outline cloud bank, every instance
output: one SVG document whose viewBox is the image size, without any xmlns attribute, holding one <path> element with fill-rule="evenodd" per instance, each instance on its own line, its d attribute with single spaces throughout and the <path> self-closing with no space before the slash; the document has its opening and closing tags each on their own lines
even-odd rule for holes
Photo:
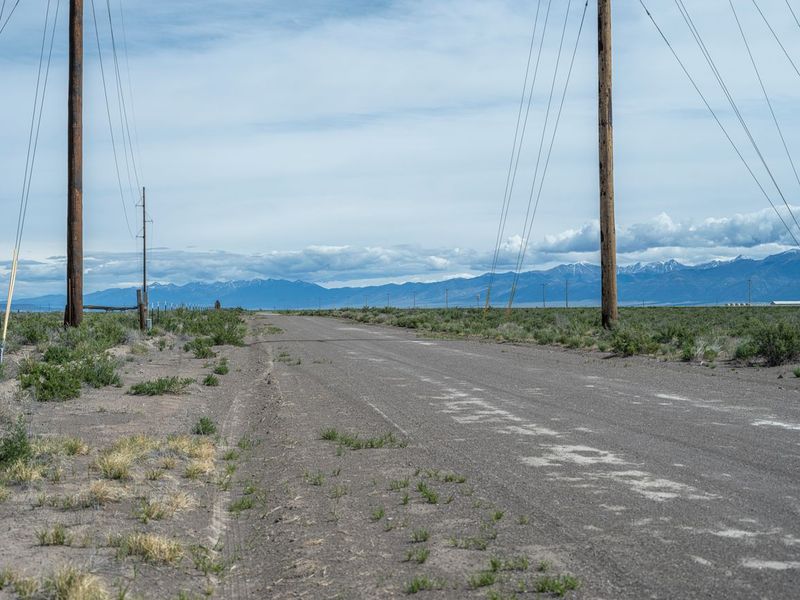
<svg viewBox="0 0 800 600">
<path fill-rule="evenodd" d="M 303 249 L 250 254 L 217 251 L 153 249 L 149 252 L 149 271 L 152 282 L 182 284 L 197 281 L 228 281 L 272 278 L 309 281 L 331 287 L 411 281 L 432 281 L 484 273 L 491 268 L 493 253 L 491 249 L 453 248 L 430 248 L 419 245 L 344 246 L 310 246 Z M 647 221 L 618 229 L 618 250 L 621 264 L 677 259 L 688 264 L 731 258 L 740 255 L 761 258 L 793 247 L 788 233 L 772 211 L 765 210 L 720 218 L 708 218 L 702 221 L 676 220 L 663 213 Z M 556 264 L 583 261 L 598 262 L 599 228 L 597 221 L 590 221 L 579 228 L 548 236 L 531 245 L 524 269 L 546 268 Z M 95 252 L 87 254 L 85 261 L 87 291 L 141 285 L 141 256 L 136 253 Z M 62 292 L 63 288 L 64 257 L 57 256 L 42 260 L 26 260 L 21 264 L 18 288 L 20 297 Z M 500 271 L 514 269 L 522 238 L 512 235 L 501 247 L 498 267 Z M 0 262 L 0 285 L 6 285 L 10 264 Z"/>
</svg>

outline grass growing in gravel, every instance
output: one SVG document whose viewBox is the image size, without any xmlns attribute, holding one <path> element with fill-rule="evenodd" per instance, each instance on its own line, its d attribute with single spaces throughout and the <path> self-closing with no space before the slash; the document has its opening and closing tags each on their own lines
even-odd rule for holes
<svg viewBox="0 0 800 600">
<path fill-rule="evenodd" d="M 218 364 L 214 368 L 214 374 L 219 375 L 227 375 L 229 372 L 229 366 L 227 358 L 222 358 Z"/>
<path fill-rule="evenodd" d="M 220 381 L 219 378 L 212 374 L 208 374 L 203 380 L 202 383 L 204 386 L 211 387 L 216 387 L 220 385 Z"/>
<path fill-rule="evenodd" d="M 429 504 L 438 504 L 439 498 L 438 494 L 424 482 L 420 481 L 417 486 L 418 491 Z"/>
<path fill-rule="evenodd" d="M 206 416 L 203 416 L 196 422 L 192 429 L 192 433 L 196 435 L 214 435 L 217 431 L 217 427 L 213 420 Z"/>
<path fill-rule="evenodd" d="M 408 551 L 406 555 L 405 562 L 413 562 L 419 564 L 424 564 L 427 560 L 430 554 L 430 550 L 427 548 L 417 548 Z"/>
<path fill-rule="evenodd" d="M 415 594 L 422 591 L 430 591 L 443 589 L 446 585 L 446 582 L 439 580 L 431 579 L 426 576 L 417 576 L 407 583 L 405 590 L 406 594 Z"/>
<path fill-rule="evenodd" d="M 534 584 L 534 590 L 538 593 L 546 593 L 553 594 L 560 597 L 565 595 L 569 591 L 577 590 L 580 586 L 580 581 L 576 578 L 570 575 L 561 575 L 557 576 L 542 576 L 537 579 Z"/>
<path fill-rule="evenodd" d="M 154 563 L 175 564 L 183 557 L 183 549 L 180 543 L 155 534 L 135 532 L 117 536 L 113 536 L 110 540 L 110 545 L 117 549 L 117 554 L 120 559 L 131 556 L 140 558 L 146 562 Z"/>
<path fill-rule="evenodd" d="M 320 439 L 328 441 L 337 442 L 340 447 L 344 447 L 353 450 L 371 449 L 392 448 L 401 448 L 406 446 L 406 442 L 397 439 L 395 435 L 390 432 L 378 437 L 366 438 L 362 438 L 355 434 L 342 433 L 334 428 L 326 428 L 320 434 Z"/>
<path fill-rule="evenodd" d="M 63 524 L 57 524 L 50 528 L 37 530 L 36 535 L 38 542 L 40 546 L 69 546 L 72 542 L 72 537 Z"/>
<path fill-rule="evenodd" d="M 411 538 L 411 543 L 422 543 L 428 541 L 429 537 L 429 532 L 425 529 L 419 529 L 414 531 L 413 532 Z"/>
<path fill-rule="evenodd" d="M 110 596 L 101 579 L 96 576 L 78 569 L 72 566 L 64 566 L 46 579 L 43 586 L 48 598 L 55 600 L 109 600 Z"/>
<path fill-rule="evenodd" d="M 171 376 L 132 385 L 129 391 L 130 395 L 156 396 L 161 395 L 176 395 L 182 393 L 188 385 L 194 382 L 194 379 L 184 378 L 180 378 L 176 376 Z"/>
</svg>

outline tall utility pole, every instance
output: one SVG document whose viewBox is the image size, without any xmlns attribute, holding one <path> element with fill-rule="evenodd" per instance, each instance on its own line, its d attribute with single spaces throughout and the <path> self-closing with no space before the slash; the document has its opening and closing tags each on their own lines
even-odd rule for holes
<svg viewBox="0 0 800 600">
<path fill-rule="evenodd" d="M 565 279 L 565 308 L 569 308 L 569 278 Z"/>
<path fill-rule="evenodd" d="M 83 315 L 83 220 L 82 197 L 83 193 L 82 176 L 82 103 L 83 71 L 83 0 L 70 0 L 69 29 L 69 79 L 68 102 L 68 199 L 67 222 L 67 305 L 65 313 L 65 325 L 75 327 L 80 325 Z"/>
<path fill-rule="evenodd" d="M 613 327 L 618 317 L 618 306 L 616 260 L 616 241 L 614 203 L 613 124 L 612 85 L 612 19 L 611 0 L 598 0 L 598 53 L 599 89 L 599 154 L 600 176 L 600 220 L 602 287 L 602 324 L 607 329 Z"/>
<path fill-rule="evenodd" d="M 543 308 L 546 308 L 546 283 L 542 283 L 542 304 Z"/>
<path fill-rule="evenodd" d="M 752 279 L 748 279 L 748 306 L 752 306 Z"/>
<path fill-rule="evenodd" d="M 142 187 L 142 228 L 143 250 L 143 301 L 145 306 L 149 306 L 148 297 L 147 265 L 147 228 L 146 205 L 146 188 Z"/>
</svg>

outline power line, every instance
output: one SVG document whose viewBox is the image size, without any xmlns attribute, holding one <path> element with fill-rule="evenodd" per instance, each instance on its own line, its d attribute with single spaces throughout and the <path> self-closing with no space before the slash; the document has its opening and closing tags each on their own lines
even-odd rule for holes
<svg viewBox="0 0 800 600">
<path fill-rule="evenodd" d="M 798 26 L 799 28 L 800 26 L 800 20 L 794 10 L 789 0 L 785 0 L 785 2 L 789 10 Z"/>
<path fill-rule="evenodd" d="M 120 71 L 116 43 L 116 39 L 112 17 L 110 4 L 110 0 L 106 0 L 108 19 L 111 36 L 113 54 L 118 98 L 118 105 L 123 136 L 123 148 L 124 148 L 129 181 L 130 181 L 130 167 L 132 163 L 135 178 L 138 190 L 141 189 L 131 138 L 126 104 L 123 89 L 122 79 Z M 125 144 L 126 135 L 127 133 L 128 145 Z M 128 158 L 129 154 L 130 149 L 130 164 Z"/>
<path fill-rule="evenodd" d="M 737 12 L 732 1 L 733 0 L 729 0 L 729 3 L 753 67 L 774 123 L 796 179 L 800 186 L 800 177 L 790 151 L 781 127 L 776 115 L 771 101 L 753 54 Z"/>
<path fill-rule="evenodd" d="M 788 52 L 775 30 L 758 4 L 756 0 L 752 0 L 755 7 L 780 47 L 796 73 L 800 78 L 800 70 Z M 791 12 L 794 16 L 794 11 Z"/>
<path fill-rule="evenodd" d="M 701 35 L 682 0 L 674 0 L 677 6 L 710 67 L 745 133 L 774 186 L 799 230 L 800 226 L 784 194 L 743 116 L 709 51 Z"/>
<path fill-rule="evenodd" d="M 583 29 L 588 8 L 588 0 L 586 0 L 566 78 L 546 158 L 545 164 L 539 184 L 534 210 L 527 231 L 523 229 L 522 251 L 516 269 L 509 300 L 509 308 L 512 306 L 522 267 L 527 251 L 543 189 L 560 123 L 566 98 Z M 531 187 L 531 198 L 535 188 Z"/>
<path fill-rule="evenodd" d="M 7 25 L 21 1 L 22 0 L 17 0 L 13 6 L 10 10 L 8 15 L 5 21 L 0 26 L 0 34 L 2 34 L 5 29 Z M 3 7 L 5 7 L 6 1 L 7 0 L 3 0 Z M 0 13 L 0 21 L 2 21 L 2 13 Z"/>
<path fill-rule="evenodd" d="M 2 364 L 5 345 L 18 268 L 20 251 L 29 202 L 32 181 L 38 147 L 39 137 L 53 51 L 55 34 L 61 0 L 57 0 L 50 36 L 49 49 L 47 55 L 47 63 L 42 77 L 51 5 L 51 0 L 48 0 L 45 17 L 34 101 L 31 121 L 26 159 L 15 240 L 12 258 L 12 268 L 9 280 L 8 292 L 0 342 L 0 364 Z"/>
<path fill-rule="evenodd" d="M 717 114 L 684 63 L 649 9 L 643 0 L 638 1 L 682 70 L 688 79 L 728 141 L 754 181 L 775 212 L 794 241 L 796 245 L 800 246 L 800 243 L 785 220 L 744 156 L 721 121 Z"/>
<path fill-rule="evenodd" d="M 138 120 L 136 115 L 135 104 L 129 58 L 127 35 L 123 5 L 122 0 L 119 0 L 120 21 L 122 32 L 122 38 L 128 88 L 133 125 L 134 141 L 137 157 L 138 155 L 138 169 L 141 175 L 143 181 L 146 180 L 139 142 L 139 135 L 137 123 Z"/>
<path fill-rule="evenodd" d="M 498 264 L 502 240 L 505 230 L 509 211 L 518 172 L 522 149 L 526 133 L 543 51 L 543 46 L 547 30 L 553 0 L 548 0 L 533 76 L 530 87 L 524 121 L 515 160 L 512 152 L 513 171 L 510 164 L 510 188 L 507 180 L 507 188 L 504 197 L 504 207 L 501 213 L 501 221 L 499 226 L 489 283 L 487 291 L 486 308 L 490 307 L 491 297 L 491 292 Z M 539 16 L 539 8 L 537 5 L 537 11 L 532 38 L 531 48 L 533 48 Z M 521 101 L 524 102 L 527 86 L 528 71 L 526 69 L 526 77 Z M 515 149 L 516 147 L 516 133 L 515 135 Z"/>
<path fill-rule="evenodd" d="M 128 217 L 117 153 L 116 144 L 109 100 L 101 47 L 99 32 L 96 15 L 94 0 L 91 0 L 92 13 L 97 47 L 98 51 L 105 102 L 112 145 L 113 155 L 121 200 L 125 222 L 130 236 L 135 239 Z"/>
</svg>

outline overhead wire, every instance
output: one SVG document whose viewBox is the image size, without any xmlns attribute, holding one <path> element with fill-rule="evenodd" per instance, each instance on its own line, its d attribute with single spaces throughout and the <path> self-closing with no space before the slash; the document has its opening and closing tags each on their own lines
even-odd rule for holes
<svg viewBox="0 0 800 600">
<path fill-rule="evenodd" d="M 695 40 L 713 73 L 753 148 L 757 155 L 796 226 L 800 231 L 800 225 L 780 186 L 763 154 L 726 83 L 692 18 L 682 0 L 675 0 L 676 5 L 681 13 Z"/>
<path fill-rule="evenodd" d="M 786 57 L 792 66 L 796 74 L 800 77 L 800 70 L 783 43 L 772 25 L 756 0 L 752 0 L 752 2 L 770 31 Z"/>
<path fill-rule="evenodd" d="M 797 25 L 800 27 L 800 20 L 797 15 L 795 11 L 791 5 L 790 0 L 785 0 L 785 2 Z"/>
<path fill-rule="evenodd" d="M 112 52 L 114 63 L 116 84 L 118 100 L 118 107 L 120 115 L 120 121 L 122 132 L 122 141 L 126 162 L 126 166 L 130 187 L 132 187 L 130 180 L 130 169 L 132 164 L 137 190 L 141 190 L 141 186 L 136 165 L 136 161 L 134 156 L 126 105 L 124 94 L 121 74 L 118 57 L 115 32 L 113 22 L 110 4 L 110 0 L 106 0 L 107 13 L 112 45 Z M 132 195 L 138 196 L 139 192 L 134 193 L 131 188 Z"/>
<path fill-rule="evenodd" d="M 729 1 L 730 6 L 755 73 L 770 113 L 797 182 L 800 186 L 800 177 L 781 126 L 776 115 L 773 105 L 765 85 L 742 24 L 732 0 Z"/>
<path fill-rule="evenodd" d="M 2 34 L 11 18 L 22 0 L 16 0 L 15 4 L 11 8 L 9 12 L 5 21 L 2 21 L 2 15 L 0 12 L 0 34 Z M 3 0 L 3 7 L 5 7 L 6 1 L 7 0 Z"/>
<path fill-rule="evenodd" d="M 0 344 L 0 364 L 2 363 L 18 269 L 22 241 L 29 203 L 33 175 L 42 120 L 44 103 L 46 95 L 60 5 L 60 0 L 57 0 L 51 29 L 49 23 L 52 0 L 48 0 L 46 8 L 39 62 L 27 150 L 26 159 L 15 240 L 12 256 L 12 263 Z M 46 67 L 44 62 L 48 31 L 50 31 L 50 39 Z"/>
<path fill-rule="evenodd" d="M 537 212 L 555 141 L 558 131 L 567 93 L 588 8 L 588 0 L 585 3 L 563 89 L 545 161 L 539 178 L 542 153 L 544 148 L 553 99 L 560 69 L 564 43 L 571 13 L 572 0 L 568 1 L 550 92 L 544 125 L 542 131 L 533 181 L 531 186 L 523 229 L 523 235 L 518 255 L 512 284 L 509 296 L 508 309 L 510 310 L 513 305 L 522 267 L 526 255 L 530 237 Z M 535 203 L 531 212 L 537 181 L 539 185 Z"/>
<path fill-rule="evenodd" d="M 141 174 L 142 181 L 146 181 L 139 140 L 139 135 L 137 121 L 138 121 L 136 113 L 129 57 L 127 31 L 125 21 L 125 12 L 123 8 L 123 0 L 119 0 L 120 23 L 122 32 L 122 44 L 125 60 L 126 75 L 131 111 L 131 115 L 133 122 L 134 145 L 138 159 L 137 164 L 139 173 Z"/>
<path fill-rule="evenodd" d="M 639 0 L 640 4 L 662 39 L 665 43 L 678 64 L 686 76 L 730 144 L 761 192 L 767 200 L 797 246 L 800 246 L 798 239 L 788 224 L 745 157 L 733 139 L 725 126 L 694 78 L 689 71 L 685 63 L 680 57 L 664 31 L 657 21 L 652 13 L 643 0 Z"/>
<path fill-rule="evenodd" d="M 108 94 L 103 58 L 94 0 L 91 0 L 92 15 L 93 19 L 97 49 L 98 53 L 105 101 L 112 146 L 113 155 L 123 213 L 126 226 L 131 237 L 135 238 L 129 221 L 123 187 L 114 131 L 113 122 Z"/>
<path fill-rule="evenodd" d="M 499 258 L 504 233 L 520 159 L 521 152 L 523 145 L 540 63 L 541 59 L 544 39 L 547 27 L 552 0 L 548 0 L 548 4 L 530 91 L 528 93 L 528 84 L 541 7 L 541 0 L 538 0 L 537 6 L 522 91 L 515 130 L 514 138 L 505 187 L 503 202 L 494 251 L 486 299 L 485 308 L 489 309 L 491 302 L 491 294 Z M 522 121 L 522 114 L 527 94 L 528 100 L 524 123 Z M 522 123 L 522 134 L 520 137 L 520 127 Z"/>
</svg>

